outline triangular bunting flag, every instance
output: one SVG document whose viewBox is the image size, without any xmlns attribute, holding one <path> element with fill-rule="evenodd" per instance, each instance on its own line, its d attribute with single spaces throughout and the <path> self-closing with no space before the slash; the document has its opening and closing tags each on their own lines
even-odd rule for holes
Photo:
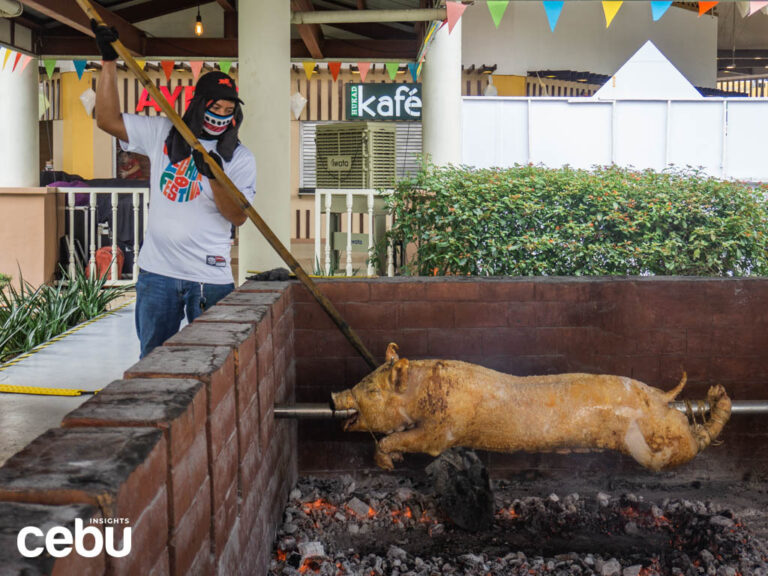
<svg viewBox="0 0 768 576">
<path fill-rule="evenodd" d="M 219 64 L 220 70 L 226 74 L 229 74 L 232 65 L 232 61 L 220 61 Z"/>
<path fill-rule="evenodd" d="M 12 69 L 12 72 L 15 72 L 17 66 L 22 55 L 20 52 L 17 52 L 15 57 Z"/>
<path fill-rule="evenodd" d="M 73 63 L 78 76 L 79 81 L 81 79 L 85 70 L 86 65 L 86 61 L 84 60 L 73 60 Z"/>
<path fill-rule="evenodd" d="M 190 61 L 189 64 L 190 68 L 193 75 L 193 81 L 196 83 L 203 65 L 203 61 Z"/>
<path fill-rule="evenodd" d="M 341 68 L 341 62 L 328 62 L 328 68 L 332 76 L 334 82 L 336 82 Z"/>
<path fill-rule="evenodd" d="M 652 17 L 653 21 L 657 21 L 661 18 L 671 5 L 673 1 L 651 0 Z"/>
<path fill-rule="evenodd" d="M 720 2 L 719 1 L 711 1 L 699 2 L 699 16 L 700 16 L 706 13 L 716 6 Z"/>
<path fill-rule="evenodd" d="M 38 95 L 39 96 L 38 100 L 39 108 L 39 118 L 46 114 L 47 111 L 50 107 L 50 103 L 47 97 L 44 93 L 41 85 Z"/>
<path fill-rule="evenodd" d="M 306 107 L 307 100 L 301 93 L 297 92 L 292 95 L 291 100 L 291 109 L 295 119 L 298 120 L 303 112 L 305 105 Z"/>
<path fill-rule="evenodd" d="M 408 68 L 414 83 L 418 82 L 419 68 L 418 64 L 414 62 L 410 63 L 408 63 Z"/>
<path fill-rule="evenodd" d="M 53 73 L 56 66 L 57 60 L 53 59 L 44 59 L 43 62 L 49 79 L 51 78 Z"/>
<path fill-rule="evenodd" d="M 309 81 L 311 78 L 314 72 L 315 67 L 315 63 L 312 61 L 309 62 L 305 61 L 304 63 L 303 61 L 303 66 L 307 80 Z"/>
<path fill-rule="evenodd" d="M 606 20 L 606 28 L 608 28 L 616 15 L 620 8 L 623 3 L 623 0 L 603 0 L 602 4 Z"/>
<path fill-rule="evenodd" d="M 385 66 L 390 77 L 390 79 L 394 81 L 398 72 L 399 68 L 399 63 L 395 62 L 386 62 Z"/>
<path fill-rule="evenodd" d="M 361 79 L 361 82 L 365 82 L 365 79 L 371 65 L 370 63 L 358 62 L 358 67 Z"/>
<path fill-rule="evenodd" d="M 135 59 L 135 62 L 139 68 L 143 70 L 145 66 L 146 62 L 147 61 L 143 60 Z"/>
<path fill-rule="evenodd" d="M 563 0 L 558 0 L 554 1 L 544 0 L 543 3 L 546 12 L 550 27 L 551 31 L 554 32 L 564 4 Z"/>
<path fill-rule="evenodd" d="M 166 60 L 161 62 L 161 66 L 165 74 L 167 81 L 171 81 L 170 80 L 175 64 L 175 62 L 171 60 Z"/>
<path fill-rule="evenodd" d="M 454 27 L 459 20 L 466 9 L 467 6 L 460 2 L 450 1 L 446 2 L 447 16 L 447 20 L 448 24 L 449 34 L 451 33 Z"/>
<path fill-rule="evenodd" d="M 80 100 L 88 116 L 92 114 L 93 109 L 95 105 L 95 100 L 96 94 L 90 87 L 80 95 Z"/>
<path fill-rule="evenodd" d="M 488 8 L 496 28 L 498 29 L 502 18 L 508 6 L 510 0 L 488 0 L 487 3 Z"/>
<path fill-rule="evenodd" d="M 20 73 L 23 73 L 25 69 L 29 63 L 32 59 L 32 57 L 28 55 L 24 55 L 22 59 Z"/>
<path fill-rule="evenodd" d="M 762 1 L 764 0 L 750 0 L 749 5 L 749 17 L 761 9 L 768 5 L 768 0 Z"/>
<path fill-rule="evenodd" d="M 6 49 L 4 55 L 2 69 L 4 70 L 6 66 L 8 60 L 12 52 L 11 50 L 7 49 Z"/>
<path fill-rule="evenodd" d="M 736 5 L 739 12 L 742 18 L 745 18 L 750 15 L 750 0 L 737 0 Z"/>
</svg>

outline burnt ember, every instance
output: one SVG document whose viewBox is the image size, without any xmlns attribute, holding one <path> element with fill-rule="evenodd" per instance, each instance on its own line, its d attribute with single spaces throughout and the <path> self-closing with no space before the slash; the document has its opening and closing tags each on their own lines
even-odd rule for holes
<svg viewBox="0 0 768 576">
<path fill-rule="evenodd" d="M 379 475 L 356 480 L 349 476 L 330 478 L 302 477 L 292 492 L 276 540 L 269 575 L 319 574 L 326 576 L 354 575 L 371 576 L 494 575 L 540 575 L 659 576 L 663 575 L 768 576 L 768 547 L 763 538 L 746 527 L 736 514 L 720 503 L 677 497 L 648 500 L 632 493 L 555 494 L 528 496 L 508 481 L 493 481 L 494 513 L 492 527 L 476 532 L 466 532 L 449 521 L 450 515 L 441 509 L 430 485 L 401 476 Z"/>
</svg>

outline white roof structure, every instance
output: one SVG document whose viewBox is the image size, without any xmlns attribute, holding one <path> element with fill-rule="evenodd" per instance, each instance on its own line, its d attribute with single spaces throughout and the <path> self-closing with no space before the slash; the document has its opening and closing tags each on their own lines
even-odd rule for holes
<svg viewBox="0 0 768 576">
<path fill-rule="evenodd" d="M 601 100 L 637 100 L 700 99 L 704 97 L 661 52 L 651 41 L 647 41 L 591 98 Z"/>
</svg>

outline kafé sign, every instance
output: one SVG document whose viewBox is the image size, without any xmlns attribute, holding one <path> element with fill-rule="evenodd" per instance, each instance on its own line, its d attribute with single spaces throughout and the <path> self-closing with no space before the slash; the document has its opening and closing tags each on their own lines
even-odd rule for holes
<svg viewBox="0 0 768 576">
<path fill-rule="evenodd" d="M 405 84 L 380 83 L 376 84 L 347 84 L 346 113 L 346 120 L 353 120 L 403 121 L 404 120 L 416 121 L 421 120 L 422 97 L 421 84 Z"/>
</svg>

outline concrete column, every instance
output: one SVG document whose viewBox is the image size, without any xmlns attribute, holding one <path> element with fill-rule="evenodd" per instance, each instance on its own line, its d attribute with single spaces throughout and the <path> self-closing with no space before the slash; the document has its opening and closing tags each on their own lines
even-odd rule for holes
<svg viewBox="0 0 768 576">
<path fill-rule="evenodd" d="M 22 73 L 19 69 L 12 73 L 11 60 L 4 71 L 0 71 L 0 123 L 3 135 L 0 139 L 0 187 L 32 187 L 39 186 L 39 115 L 37 59 L 32 59 Z"/>
<path fill-rule="evenodd" d="M 433 163 L 439 165 L 458 164 L 462 161 L 461 82 L 462 23 L 459 19 L 450 35 L 447 24 L 439 30 L 427 54 L 422 73 L 423 106 L 422 121 L 423 153 L 430 156 Z"/>
<path fill-rule="evenodd" d="M 238 39 L 239 63 L 238 71 L 240 95 L 244 103 L 244 121 L 240 133 L 241 140 L 255 155 L 258 174 L 254 207 L 286 247 L 290 249 L 290 172 L 291 166 L 290 145 L 290 3 L 286 0 L 260 0 L 239 3 Z M 253 224 L 249 221 L 240 228 L 238 284 L 243 282 L 248 270 L 265 270 L 286 265 L 263 238 Z"/>
</svg>

